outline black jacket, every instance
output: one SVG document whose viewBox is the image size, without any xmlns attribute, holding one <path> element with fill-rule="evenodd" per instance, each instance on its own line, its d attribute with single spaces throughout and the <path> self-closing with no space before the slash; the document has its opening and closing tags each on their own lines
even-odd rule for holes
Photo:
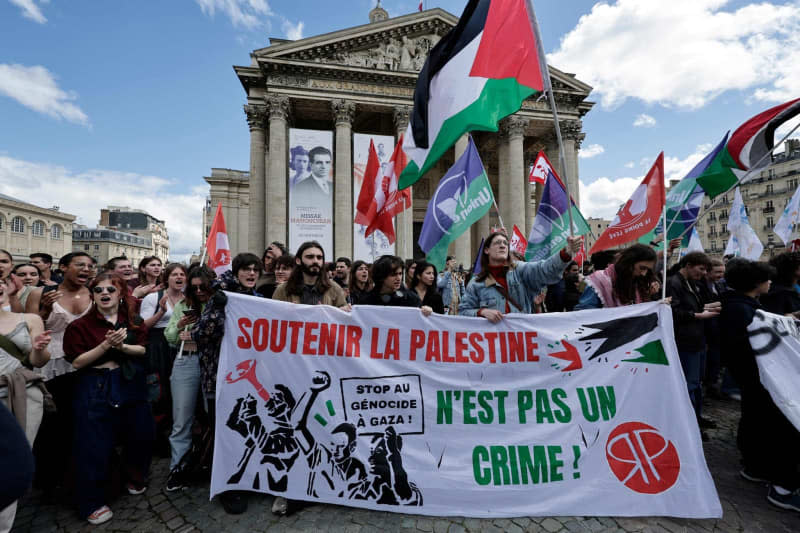
<svg viewBox="0 0 800 533">
<path fill-rule="evenodd" d="M 675 337 L 677 346 L 680 351 L 699 351 L 705 349 L 706 344 L 705 335 L 705 325 L 704 320 L 695 318 L 694 314 L 703 312 L 705 303 L 696 284 L 687 280 L 678 272 L 667 279 L 666 295 L 672 297 L 672 307 Z"/>
<path fill-rule="evenodd" d="M 376 286 L 361 303 L 367 305 L 395 306 L 402 307 L 421 307 L 421 302 L 416 292 L 403 288 L 393 293 L 381 295 L 379 290 Z"/>
<path fill-rule="evenodd" d="M 766 311 L 780 315 L 784 315 L 795 312 L 800 310 L 800 294 L 792 286 L 782 285 L 777 283 L 773 283 L 768 293 L 761 296 L 760 301 L 762 306 Z"/>
</svg>

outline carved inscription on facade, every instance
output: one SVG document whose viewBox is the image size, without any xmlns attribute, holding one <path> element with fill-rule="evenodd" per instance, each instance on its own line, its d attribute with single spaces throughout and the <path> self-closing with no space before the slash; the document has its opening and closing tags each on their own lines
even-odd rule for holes
<svg viewBox="0 0 800 533">
<path fill-rule="evenodd" d="M 397 87 L 348 81 L 332 80 L 325 80 L 311 79 L 309 86 L 310 88 L 357 92 L 388 96 L 413 97 L 414 88 Z"/>
</svg>

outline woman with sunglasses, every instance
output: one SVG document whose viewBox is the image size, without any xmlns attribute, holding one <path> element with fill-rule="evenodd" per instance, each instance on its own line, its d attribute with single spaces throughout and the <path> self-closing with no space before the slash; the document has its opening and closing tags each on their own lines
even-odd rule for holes
<svg viewBox="0 0 800 533">
<path fill-rule="evenodd" d="M 172 396 L 172 428 L 169 438 L 171 451 L 170 470 L 165 489 L 168 493 L 182 489 L 185 485 L 185 479 L 179 467 L 181 460 L 191 447 L 192 437 L 191 432 L 198 395 L 200 391 L 201 375 L 197 342 L 192 340 L 190 330 L 199 317 L 213 293 L 211 282 L 216 276 L 207 266 L 195 266 L 189 272 L 185 298 L 176 304 L 164 333 L 167 342 L 178 351 L 173 364 L 170 380 Z"/>
<path fill-rule="evenodd" d="M 64 335 L 65 358 L 77 369 L 77 381 L 74 398 L 75 437 L 73 443 L 73 456 L 76 462 L 76 485 L 75 496 L 81 516 L 92 524 L 100 524 L 112 519 L 113 513 L 106 503 L 104 487 L 108 481 L 111 454 L 117 442 L 122 442 L 124 449 L 123 460 L 129 494 L 136 495 L 145 493 L 154 437 L 154 422 L 147 399 L 144 367 L 146 331 L 141 319 L 136 315 L 133 298 L 129 296 L 126 282 L 115 273 L 102 273 L 93 280 L 89 288 L 92 294 L 92 306 L 89 313 L 69 324 Z"/>
</svg>

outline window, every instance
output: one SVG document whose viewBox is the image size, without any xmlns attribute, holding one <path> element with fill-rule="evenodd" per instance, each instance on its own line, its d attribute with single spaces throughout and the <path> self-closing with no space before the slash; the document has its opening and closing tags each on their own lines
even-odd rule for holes
<svg viewBox="0 0 800 533">
<path fill-rule="evenodd" d="M 38 220 L 32 224 L 31 228 L 32 236 L 43 237 L 45 233 L 45 226 L 43 222 Z"/>
<path fill-rule="evenodd" d="M 772 194 L 773 192 L 773 184 L 768 184 L 766 187 L 766 191 L 764 191 L 768 194 Z"/>
<path fill-rule="evenodd" d="M 25 220 L 19 216 L 12 219 L 11 227 L 11 231 L 15 233 L 25 233 Z"/>
<path fill-rule="evenodd" d="M 90 250 L 90 245 L 86 244 L 85 246 L 84 244 L 84 250 L 86 251 Z"/>
<path fill-rule="evenodd" d="M 51 238 L 55 240 L 61 240 L 62 238 L 62 230 L 61 226 L 57 224 L 53 224 L 51 227 Z"/>
<path fill-rule="evenodd" d="M 767 228 L 770 228 L 774 227 L 774 221 L 773 217 L 766 217 L 766 224 Z"/>
<path fill-rule="evenodd" d="M 100 250 L 100 245 L 96 244 L 94 246 L 94 250 Z"/>
<path fill-rule="evenodd" d="M 766 200 L 766 207 L 769 208 L 773 208 L 773 202 L 772 200 L 768 200 L 767 202 Z"/>
<path fill-rule="evenodd" d="M 722 246 L 723 250 L 727 248 L 728 241 L 727 240 L 723 240 L 722 242 Z"/>
<path fill-rule="evenodd" d="M 3 217 L 0 217 L 0 230 L 4 229 L 4 221 Z"/>
<path fill-rule="evenodd" d="M 789 179 L 788 182 L 787 187 L 792 190 L 796 189 L 798 186 L 798 179 Z"/>
<path fill-rule="evenodd" d="M 721 226 L 721 233 L 726 233 L 728 231 L 727 228 L 727 224 L 725 223 L 724 222 Z"/>
</svg>

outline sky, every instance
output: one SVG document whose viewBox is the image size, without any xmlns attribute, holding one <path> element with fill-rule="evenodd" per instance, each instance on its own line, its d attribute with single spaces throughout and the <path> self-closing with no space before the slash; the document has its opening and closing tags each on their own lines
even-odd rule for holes
<svg viewBox="0 0 800 533">
<path fill-rule="evenodd" d="M 202 178 L 214 167 L 249 170 L 249 132 L 242 108 L 246 96 L 231 66 L 250 64 L 250 51 L 267 46 L 269 37 L 298 39 L 364 24 L 376 0 L 269 0 L 143 0 L 138 2 L 74 0 L 0 0 L 0 192 L 43 207 L 55 206 L 78 217 L 77 223 L 95 227 L 102 207 L 113 204 L 142 209 L 167 222 L 173 259 L 183 260 L 201 247 L 201 212 L 209 187 Z M 580 154 L 581 206 L 584 215 L 610 219 L 639 183 L 660 152 L 664 150 L 666 178 L 681 178 L 730 130 L 766 108 L 800 96 L 800 1 L 696 0 L 664 0 L 567 1 L 539 0 L 534 3 L 549 63 L 594 87 L 589 99 L 597 104 L 583 119 L 585 138 Z M 415 12 L 419 0 L 384 0 L 382 4 L 392 17 Z M 463 11 L 466 0 L 425 0 L 425 8 L 439 7 L 457 15 Z"/>
</svg>

